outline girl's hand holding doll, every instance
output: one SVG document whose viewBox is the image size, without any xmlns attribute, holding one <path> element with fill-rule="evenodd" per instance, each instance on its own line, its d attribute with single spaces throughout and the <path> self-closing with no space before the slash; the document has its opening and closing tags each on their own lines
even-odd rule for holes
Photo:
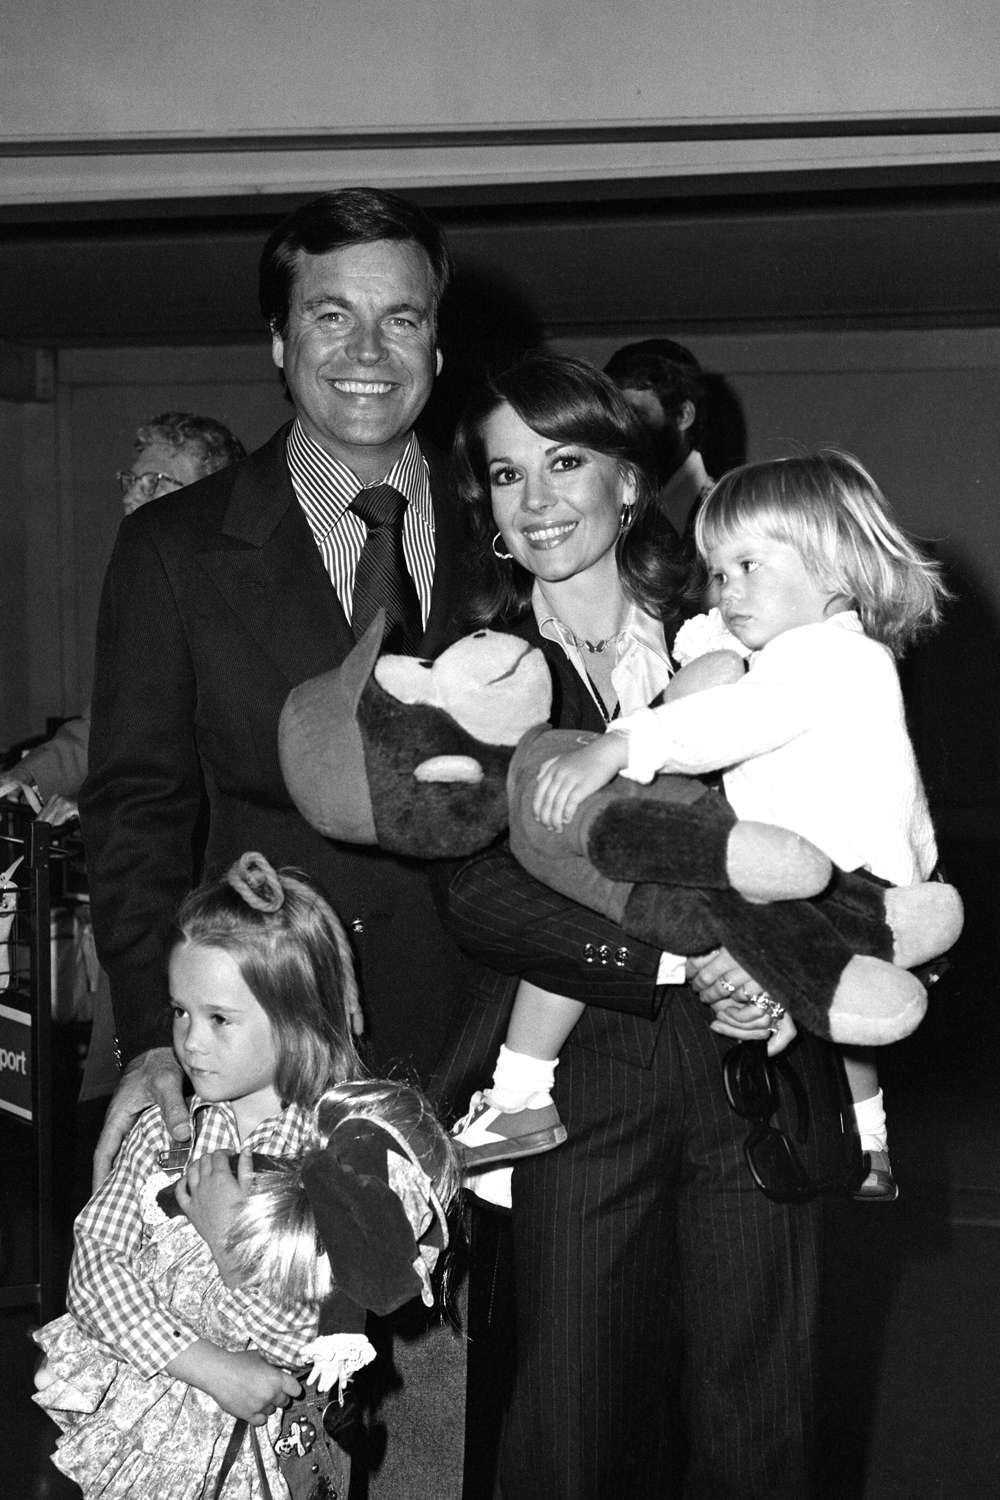
<svg viewBox="0 0 1000 1500">
<path fill-rule="evenodd" d="M 294 1376 L 271 1364 L 253 1350 L 227 1351 L 203 1339 L 198 1339 L 166 1365 L 168 1374 L 207 1393 L 226 1412 L 255 1426 L 263 1425 L 271 1414 L 301 1392 L 301 1386 Z"/>
<path fill-rule="evenodd" d="M 189 1165 L 184 1175 L 176 1184 L 177 1204 L 209 1247 L 224 1281 L 229 1288 L 239 1285 L 242 1278 L 227 1247 L 228 1237 L 235 1219 L 248 1197 L 253 1178 L 251 1151 L 246 1147 L 239 1154 L 235 1176 L 230 1163 L 229 1152 L 218 1150 L 207 1153 Z"/>
</svg>

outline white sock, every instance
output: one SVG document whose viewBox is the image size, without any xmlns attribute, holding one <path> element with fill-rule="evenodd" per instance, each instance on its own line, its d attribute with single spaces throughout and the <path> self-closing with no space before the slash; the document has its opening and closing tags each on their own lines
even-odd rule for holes
<svg viewBox="0 0 1000 1500">
<path fill-rule="evenodd" d="M 883 1095 L 880 1089 L 874 1096 L 854 1103 L 854 1114 L 862 1150 L 867 1151 L 888 1151 L 887 1124 L 883 1103 Z"/>
<path fill-rule="evenodd" d="M 491 1103 L 503 1112 L 515 1112 L 525 1108 L 541 1108 L 552 1103 L 551 1097 L 557 1060 L 540 1059 L 510 1050 L 506 1045 L 501 1045 L 491 1088 L 487 1091 Z"/>
</svg>

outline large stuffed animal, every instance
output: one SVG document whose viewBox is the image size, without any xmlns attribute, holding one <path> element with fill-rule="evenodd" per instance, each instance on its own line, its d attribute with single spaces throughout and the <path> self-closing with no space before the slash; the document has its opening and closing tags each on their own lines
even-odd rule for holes
<svg viewBox="0 0 1000 1500">
<path fill-rule="evenodd" d="M 890 889 L 869 876 L 838 871 L 812 844 L 785 830 L 739 821 L 720 795 L 693 777 L 659 776 L 648 787 L 620 778 L 586 801 L 568 829 L 552 834 L 533 819 L 530 798 L 541 762 L 581 741 L 580 732 L 549 729 L 550 679 L 543 655 L 516 637 L 483 629 L 460 640 L 433 662 L 378 654 L 382 626 L 378 618 L 342 665 L 296 687 L 286 701 L 279 727 L 280 760 L 289 792 L 303 816 L 324 835 L 422 859 L 455 858 L 487 848 L 508 828 L 512 852 L 532 875 L 575 900 L 615 919 L 626 932 L 673 953 L 699 954 L 721 945 L 808 1029 L 837 1042 L 871 1045 L 896 1041 L 916 1028 L 926 1009 L 926 986 L 910 971 L 947 951 L 961 931 L 961 902 L 952 887 L 937 883 Z"/>
</svg>

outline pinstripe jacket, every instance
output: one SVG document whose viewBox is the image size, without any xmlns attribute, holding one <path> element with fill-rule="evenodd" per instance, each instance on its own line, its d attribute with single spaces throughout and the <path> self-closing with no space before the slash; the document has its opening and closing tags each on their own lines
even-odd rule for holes
<svg viewBox="0 0 1000 1500">
<path fill-rule="evenodd" d="M 447 925 L 459 944 L 479 962 L 500 973 L 528 978 L 540 986 L 585 1002 L 588 1007 L 576 1030 L 577 1041 L 628 1062 L 648 1067 L 659 1033 L 660 994 L 656 982 L 660 950 L 624 934 L 612 921 L 556 893 L 526 874 L 503 844 L 473 858 L 453 875 L 447 891 Z M 553 679 L 552 722 L 558 726 L 599 730 L 605 727 L 591 696 L 558 645 L 541 638 L 533 617 L 507 629 L 542 649 L 550 665 Z"/>
</svg>

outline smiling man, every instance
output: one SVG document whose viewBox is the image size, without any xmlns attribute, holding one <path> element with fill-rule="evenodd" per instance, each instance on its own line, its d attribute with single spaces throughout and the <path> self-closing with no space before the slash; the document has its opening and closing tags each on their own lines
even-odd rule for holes
<svg viewBox="0 0 1000 1500">
<path fill-rule="evenodd" d="M 415 242 L 382 240 L 301 257 L 287 308 L 282 297 L 270 318 L 274 362 L 282 369 L 304 433 L 368 485 L 384 477 L 412 439 L 412 427 L 423 408 L 443 359 L 436 345 L 436 291 L 429 256 Z"/>
<path fill-rule="evenodd" d="M 399 1060 L 423 1072 L 436 1056 L 457 984 L 459 957 L 438 924 L 424 874 L 379 852 L 333 843 L 309 828 L 289 801 L 278 763 L 276 723 L 291 687 L 340 663 L 353 646 L 360 615 L 393 597 L 405 601 L 389 624 L 401 636 L 386 645 L 432 655 L 444 643 L 457 581 L 456 513 L 446 470 L 413 432 L 442 362 L 436 337 L 438 308 L 451 274 L 450 256 L 440 228 L 414 205 L 381 191 L 357 187 L 325 195 L 292 212 L 270 235 L 260 259 L 260 303 L 295 419 L 242 463 L 139 510 L 123 522 L 104 586 L 98 627 L 90 769 L 80 800 L 98 947 L 111 981 L 117 1031 L 127 1070 L 112 1102 L 94 1166 L 102 1176 L 134 1114 L 155 1099 L 180 1139 L 188 1133 L 177 1065 L 171 1053 L 164 942 L 182 896 L 199 879 L 254 848 L 273 864 L 303 867 L 321 884 L 354 936 L 374 1068 Z M 386 521 L 365 507 L 372 493 L 380 504 L 389 496 L 400 577 L 391 586 L 368 555 L 368 540 Z"/>
</svg>

